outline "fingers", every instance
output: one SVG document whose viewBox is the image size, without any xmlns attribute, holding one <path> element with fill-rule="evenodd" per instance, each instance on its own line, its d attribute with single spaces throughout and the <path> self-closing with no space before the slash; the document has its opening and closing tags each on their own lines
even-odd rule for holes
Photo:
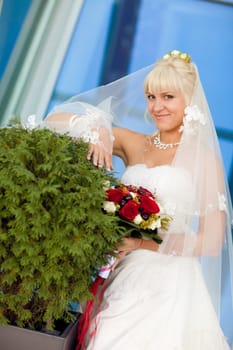
<svg viewBox="0 0 233 350">
<path fill-rule="evenodd" d="M 91 144 L 90 143 L 87 155 L 87 160 L 91 160 L 93 155 L 94 149 L 93 145 Z"/>
<path fill-rule="evenodd" d="M 113 170 L 112 157 L 112 155 L 108 153 L 106 153 L 104 158 L 104 162 L 106 167 L 106 170 L 109 171 Z"/>
<path fill-rule="evenodd" d="M 88 151 L 87 158 L 88 160 L 92 161 L 94 165 L 100 168 L 101 168 L 104 166 L 105 166 L 107 171 L 109 171 L 113 170 L 112 160 L 112 156 L 101 147 L 98 145 L 91 144 Z"/>
</svg>

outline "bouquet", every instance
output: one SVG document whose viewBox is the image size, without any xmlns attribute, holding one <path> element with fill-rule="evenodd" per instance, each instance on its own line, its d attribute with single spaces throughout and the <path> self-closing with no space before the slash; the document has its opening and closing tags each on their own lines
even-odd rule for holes
<svg viewBox="0 0 233 350">
<path fill-rule="evenodd" d="M 135 237 L 147 237 L 155 241 L 160 244 L 162 240 L 157 233 L 157 229 L 160 228 L 167 231 L 171 218 L 167 217 L 162 214 L 162 209 L 155 197 L 149 190 L 142 187 L 138 187 L 133 185 L 127 185 L 120 183 L 119 185 L 106 189 L 106 199 L 103 204 L 103 208 L 106 213 L 117 215 L 120 219 L 120 224 L 126 227 L 128 227 L 130 236 Z"/>
<path fill-rule="evenodd" d="M 111 187 L 108 183 L 105 189 L 106 193 L 106 199 L 103 204 L 103 209 L 106 214 L 111 215 L 116 215 L 119 219 L 119 224 L 126 229 L 127 236 L 141 238 L 147 238 L 152 239 L 159 244 L 163 241 L 158 234 L 156 229 L 160 228 L 167 231 L 171 218 L 164 215 L 162 208 L 156 200 L 155 196 L 147 189 L 140 186 L 138 187 L 134 185 L 127 185 L 120 183 Z M 108 255 L 108 264 L 101 267 L 98 272 L 98 275 L 105 279 L 109 276 L 113 265 L 116 260 L 115 256 Z"/>
</svg>

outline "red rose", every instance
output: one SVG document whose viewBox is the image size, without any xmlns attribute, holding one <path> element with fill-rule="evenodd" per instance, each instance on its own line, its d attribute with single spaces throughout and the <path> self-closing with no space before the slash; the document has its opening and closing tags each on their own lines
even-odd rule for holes
<svg viewBox="0 0 233 350">
<path fill-rule="evenodd" d="M 148 190 L 140 186 L 137 191 L 139 195 L 145 196 L 149 196 L 154 197 L 152 193 Z"/>
<path fill-rule="evenodd" d="M 106 192 L 107 196 L 107 200 L 110 201 L 114 201 L 112 202 L 118 203 L 123 199 L 124 195 L 124 192 L 123 194 L 120 188 L 115 188 L 117 189 L 108 189 Z"/>
<path fill-rule="evenodd" d="M 126 220 L 131 221 L 138 215 L 139 211 L 138 212 L 139 206 L 139 204 L 133 200 L 129 200 L 119 211 L 119 216 Z"/>
<path fill-rule="evenodd" d="M 140 202 L 141 200 L 140 206 L 143 210 L 143 212 L 145 212 L 149 214 L 157 213 L 161 210 L 160 209 L 156 202 L 151 198 L 147 196 L 142 196 L 144 197 L 140 197 Z"/>
</svg>

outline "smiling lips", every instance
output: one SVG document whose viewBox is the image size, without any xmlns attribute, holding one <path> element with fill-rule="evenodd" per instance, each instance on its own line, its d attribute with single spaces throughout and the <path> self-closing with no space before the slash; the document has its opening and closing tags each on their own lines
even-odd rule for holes
<svg viewBox="0 0 233 350">
<path fill-rule="evenodd" d="M 162 119 L 171 116 L 168 114 L 163 114 L 161 115 L 154 115 L 155 119 L 160 120 Z"/>
</svg>

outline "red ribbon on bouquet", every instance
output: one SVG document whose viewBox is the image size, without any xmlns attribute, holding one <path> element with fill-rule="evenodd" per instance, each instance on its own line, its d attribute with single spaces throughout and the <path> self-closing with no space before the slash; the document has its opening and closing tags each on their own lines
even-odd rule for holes
<svg viewBox="0 0 233 350">
<path fill-rule="evenodd" d="M 104 290 L 104 288 L 103 284 L 107 280 L 99 275 L 98 275 L 94 281 L 91 287 L 90 291 L 93 295 L 93 299 L 89 300 L 86 305 L 84 312 L 80 318 L 78 325 L 78 330 L 77 339 L 78 341 L 75 350 L 84 350 L 86 345 L 85 343 L 85 339 L 95 312 L 95 306 L 97 302 L 97 315 L 100 310 L 100 305 L 101 303 Z M 94 330 L 89 334 L 89 338 L 95 336 L 97 329 L 97 323 L 95 323 L 95 325 Z"/>
<path fill-rule="evenodd" d="M 103 265 L 99 270 L 97 276 L 93 282 L 90 291 L 94 297 L 87 302 L 84 312 L 80 318 L 78 325 L 78 333 L 77 338 L 78 342 L 75 350 L 84 350 L 86 346 L 85 341 L 86 336 L 88 331 L 89 331 L 92 320 L 95 318 L 94 330 L 88 334 L 89 338 L 95 336 L 97 331 L 97 319 L 95 316 L 100 312 L 100 308 L 105 287 L 105 282 L 109 276 L 116 261 L 116 257 L 107 254 L 107 261 L 108 261 L 107 265 Z"/>
</svg>

